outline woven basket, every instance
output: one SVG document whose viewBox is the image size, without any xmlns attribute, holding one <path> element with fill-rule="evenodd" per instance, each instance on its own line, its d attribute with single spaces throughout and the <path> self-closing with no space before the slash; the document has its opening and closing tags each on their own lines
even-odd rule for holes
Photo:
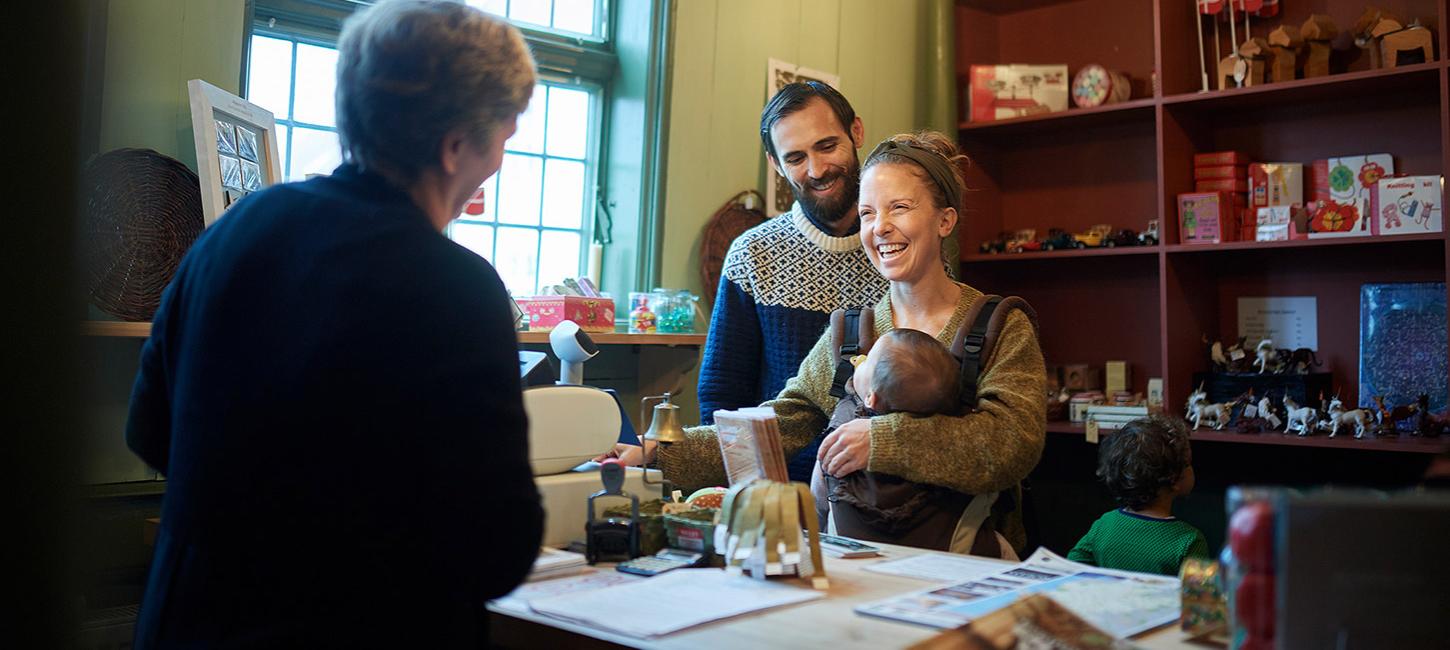
<svg viewBox="0 0 1450 650">
<path fill-rule="evenodd" d="M 754 195 L 759 206 L 765 203 L 756 190 L 748 190 L 733 197 L 717 210 L 704 228 L 700 248 L 700 273 L 703 291 L 708 306 L 712 302 L 716 294 L 725 256 L 731 243 L 740 235 L 751 228 L 765 222 L 768 218 L 758 209 L 747 209 L 743 201 L 748 195 Z"/>
<path fill-rule="evenodd" d="M 130 321 L 150 321 L 159 305 L 162 292 L 173 276 L 183 256 L 204 228 L 199 178 L 179 161 L 148 149 L 119 149 L 94 157 L 86 166 L 83 177 L 84 215 L 81 248 L 90 298 L 97 307 L 118 318 Z"/>
</svg>

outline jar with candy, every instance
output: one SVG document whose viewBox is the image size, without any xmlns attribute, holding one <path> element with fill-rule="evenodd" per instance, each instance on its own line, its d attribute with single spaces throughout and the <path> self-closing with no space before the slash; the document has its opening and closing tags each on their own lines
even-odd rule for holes
<svg viewBox="0 0 1450 650">
<path fill-rule="evenodd" d="M 642 292 L 630 292 L 630 298 L 631 310 L 629 316 L 629 333 L 653 333 L 657 331 L 658 318 L 652 307 L 651 294 Z"/>
<path fill-rule="evenodd" d="M 656 310 L 660 319 L 660 331 L 674 333 L 690 333 L 694 331 L 696 304 L 697 298 L 690 292 L 686 290 L 671 291 L 657 290 L 658 306 Z"/>
<path fill-rule="evenodd" d="M 1276 614 L 1276 576 L 1275 572 L 1276 546 L 1274 521 L 1281 489 L 1232 486 L 1226 496 L 1226 507 L 1229 517 L 1229 541 L 1220 559 L 1226 573 L 1225 593 L 1228 597 L 1231 649 L 1274 647 Z"/>
</svg>

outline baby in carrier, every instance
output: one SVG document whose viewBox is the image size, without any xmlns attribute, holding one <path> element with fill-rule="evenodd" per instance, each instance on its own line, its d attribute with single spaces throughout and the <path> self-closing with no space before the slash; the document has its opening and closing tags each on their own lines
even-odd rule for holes
<svg viewBox="0 0 1450 650">
<path fill-rule="evenodd" d="M 852 359 L 857 366 L 846 386 L 846 396 L 837 404 L 826 433 L 854 419 L 904 411 L 915 415 L 952 414 L 959 409 L 959 364 L 945 346 L 927 333 L 910 329 L 894 329 L 878 339 L 865 356 Z M 819 459 L 812 473 L 811 490 L 815 498 L 820 521 L 826 522 L 834 499 L 856 500 L 849 487 L 835 477 L 827 477 Z"/>
</svg>

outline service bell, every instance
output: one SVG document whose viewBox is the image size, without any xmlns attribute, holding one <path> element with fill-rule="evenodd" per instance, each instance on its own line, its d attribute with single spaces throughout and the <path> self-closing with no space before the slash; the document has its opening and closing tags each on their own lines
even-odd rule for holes
<svg viewBox="0 0 1450 650">
<path fill-rule="evenodd" d="M 666 392 L 662 395 L 645 397 L 641 401 L 641 422 L 649 422 L 648 428 L 643 437 L 644 440 L 653 440 L 659 443 L 668 444 L 685 441 L 685 435 L 679 420 L 679 407 L 670 401 L 671 393 Z M 652 400 L 659 402 L 653 406 L 653 414 L 651 417 L 648 405 Z"/>
</svg>

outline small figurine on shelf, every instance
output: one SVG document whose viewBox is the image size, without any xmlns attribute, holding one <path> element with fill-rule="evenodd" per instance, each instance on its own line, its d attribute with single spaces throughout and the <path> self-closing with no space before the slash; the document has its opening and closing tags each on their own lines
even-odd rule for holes
<svg viewBox="0 0 1450 650">
<path fill-rule="evenodd" d="M 1042 249 L 1042 243 L 1036 239 L 1036 229 L 1020 229 L 1014 234 L 1012 239 L 1007 242 L 1005 247 L 1008 252 L 1019 253 L 1030 251 L 1037 251 Z"/>
<path fill-rule="evenodd" d="M 1354 44 L 1361 49 L 1366 50 L 1369 56 L 1371 69 L 1378 69 L 1383 67 L 1380 45 L 1380 39 L 1385 34 L 1403 29 L 1401 23 L 1391 15 L 1378 7 L 1368 6 L 1350 29 Z"/>
<path fill-rule="evenodd" d="M 1090 227 L 1086 232 L 1071 235 L 1074 247 L 1080 249 L 1092 247 L 1100 247 L 1105 246 L 1112 231 L 1112 226 L 1107 224 L 1098 224 Z"/>
<path fill-rule="evenodd" d="M 1372 432 L 1373 428 L 1369 425 L 1372 419 L 1370 412 L 1364 409 L 1346 410 L 1339 396 L 1335 395 L 1330 402 L 1327 414 L 1331 425 L 1329 437 L 1335 437 L 1342 426 L 1351 425 L 1355 428 L 1355 439 L 1362 438 L 1367 431 Z"/>
<path fill-rule="evenodd" d="M 1273 346 L 1272 340 L 1268 339 L 1263 339 L 1256 347 L 1254 366 L 1258 369 L 1259 374 L 1279 372 L 1280 364 L 1278 352 Z"/>
<path fill-rule="evenodd" d="M 1308 47 L 1308 53 L 1304 65 L 1304 79 L 1329 75 L 1329 62 L 1331 50 L 1331 42 L 1338 33 L 1337 27 L 1329 16 L 1321 14 L 1312 14 L 1303 24 L 1300 28 L 1300 34 Z"/>
<path fill-rule="evenodd" d="M 1419 405 L 1415 403 L 1398 406 L 1392 409 L 1386 406 L 1384 396 L 1376 395 L 1371 397 L 1376 406 L 1375 417 L 1377 422 L 1376 435 L 1397 435 L 1399 431 L 1399 423 L 1416 417 L 1419 411 Z"/>
<path fill-rule="evenodd" d="M 1206 422 L 1215 430 L 1222 430 L 1231 420 L 1233 403 L 1209 404 L 1203 384 L 1189 396 L 1187 403 L 1187 413 L 1185 417 L 1192 422 L 1192 428 L 1196 430 Z"/>
<path fill-rule="evenodd" d="M 979 252 L 983 254 L 996 254 L 1005 252 L 1008 248 L 1009 244 L 1013 237 L 1013 233 L 1009 231 L 1003 231 L 998 234 L 997 239 L 988 240 L 981 243 L 979 247 Z"/>
<path fill-rule="evenodd" d="M 1450 425 L 1450 415 L 1444 414 L 1435 414 L 1430 412 L 1428 395 L 1423 393 L 1417 397 L 1417 411 L 1413 435 L 1428 437 L 1439 437 Z"/>
<path fill-rule="evenodd" d="M 1414 20 L 1407 26 L 1399 30 L 1390 32 L 1381 32 L 1380 43 L 1382 66 L 1388 68 L 1434 61 L 1434 33 L 1427 27 Z"/>
<path fill-rule="evenodd" d="M 1079 248 L 1078 242 L 1073 235 L 1062 229 L 1058 228 L 1049 229 L 1047 237 L 1041 241 L 1041 251 L 1065 250 Z"/>
<path fill-rule="evenodd" d="M 1291 396 L 1285 395 L 1282 401 L 1285 414 L 1285 433 L 1296 433 L 1300 436 L 1306 436 L 1312 433 L 1319 419 L 1319 412 L 1312 407 L 1299 405 Z"/>
<path fill-rule="evenodd" d="M 1296 348 L 1292 352 L 1285 349 L 1280 349 L 1280 357 L 1287 360 L 1283 363 L 1283 371 L 1299 374 L 1306 374 L 1323 365 L 1322 361 L 1318 361 L 1316 352 L 1309 348 Z"/>
<path fill-rule="evenodd" d="M 1303 47 L 1303 42 L 1298 27 L 1291 25 L 1282 25 L 1270 33 L 1268 40 L 1271 52 L 1270 79 L 1275 82 L 1290 81 L 1295 79 L 1299 54 Z"/>
<path fill-rule="evenodd" d="M 1149 221 L 1147 226 L 1143 232 L 1138 235 L 1139 244 L 1146 246 L 1154 246 L 1158 244 L 1159 240 L 1159 226 L 1157 218 Z"/>
<path fill-rule="evenodd" d="M 1260 86 L 1266 83 L 1266 67 L 1270 50 L 1267 40 L 1261 37 L 1252 37 L 1245 40 L 1238 50 L 1241 64 L 1235 68 L 1235 77 L 1241 87 L 1247 87 Z"/>
</svg>

